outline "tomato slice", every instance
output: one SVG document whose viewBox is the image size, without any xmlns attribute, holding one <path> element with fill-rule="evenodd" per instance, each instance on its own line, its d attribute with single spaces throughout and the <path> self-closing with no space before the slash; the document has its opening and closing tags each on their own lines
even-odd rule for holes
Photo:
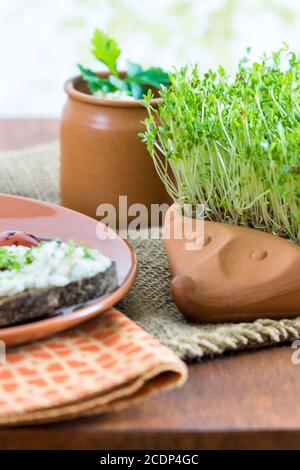
<svg viewBox="0 0 300 470">
<path fill-rule="evenodd" d="M 30 247 L 37 246 L 42 241 L 38 239 L 38 238 L 31 234 L 21 231 L 6 231 L 0 233 L 0 246 L 13 246 L 11 245 L 20 246 Z"/>
</svg>

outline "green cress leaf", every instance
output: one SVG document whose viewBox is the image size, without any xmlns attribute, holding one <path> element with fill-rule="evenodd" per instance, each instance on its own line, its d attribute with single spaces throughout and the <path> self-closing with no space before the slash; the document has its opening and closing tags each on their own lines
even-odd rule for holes
<svg viewBox="0 0 300 470">
<path fill-rule="evenodd" d="M 5 247 L 0 247 L 0 271 L 5 270 L 13 270 L 11 269 L 19 270 L 21 266 L 19 261 L 17 257 L 12 253 L 8 251 Z"/>
<path fill-rule="evenodd" d="M 25 256 L 24 254 L 24 258 L 25 264 L 32 264 L 33 262 L 33 251 L 32 253 L 33 248 L 31 249 L 26 251 Z"/>
<path fill-rule="evenodd" d="M 101 79 L 96 73 L 89 69 L 82 66 L 82 65 L 78 64 L 78 67 L 80 71 L 82 77 L 87 83 L 89 89 L 93 94 L 100 90 L 104 92 L 106 92 L 115 91 L 115 87 L 111 84 L 109 80 L 105 79 Z"/>
<path fill-rule="evenodd" d="M 146 130 L 142 136 L 153 159 L 159 175 L 173 199 L 195 205 L 199 203 L 207 205 L 206 217 L 211 220 L 246 225 L 286 237 L 300 245 L 300 58 L 285 45 L 280 50 L 253 63 L 246 57 L 241 60 L 235 76 L 230 77 L 222 67 L 202 73 L 198 66 L 186 66 L 170 74 L 171 84 L 169 88 L 163 86 L 160 93 L 163 100 L 156 109 L 151 106 L 150 97 L 144 97 L 149 116 L 145 122 Z M 170 166 L 174 179 L 170 178 Z"/>
<path fill-rule="evenodd" d="M 117 69 L 117 60 L 120 55 L 121 51 L 116 40 L 105 34 L 104 32 L 97 28 L 94 33 L 92 40 L 92 52 L 95 57 L 101 62 L 105 64 L 113 75 L 118 76 Z"/>
</svg>

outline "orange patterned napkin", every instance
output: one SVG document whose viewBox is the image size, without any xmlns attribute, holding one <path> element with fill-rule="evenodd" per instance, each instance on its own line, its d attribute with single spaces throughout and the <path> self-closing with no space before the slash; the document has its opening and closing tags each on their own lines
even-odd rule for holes
<svg viewBox="0 0 300 470">
<path fill-rule="evenodd" d="M 182 385 L 188 376 L 186 366 L 169 350 L 117 310 L 112 310 L 101 315 L 97 319 L 52 338 L 16 348 L 8 351 L 5 365 L 0 365 L 0 426 L 9 425 L 30 424 L 55 421 L 114 410 L 127 406 L 157 391 Z"/>
</svg>

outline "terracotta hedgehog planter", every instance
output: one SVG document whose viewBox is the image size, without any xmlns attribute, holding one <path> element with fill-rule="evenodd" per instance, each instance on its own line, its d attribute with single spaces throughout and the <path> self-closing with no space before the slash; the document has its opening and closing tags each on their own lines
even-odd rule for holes
<svg viewBox="0 0 300 470">
<path fill-rule="evenodd" d="M 181 312 L 190 320 L 215 322 L 222 321 L 248 321 L 260 318 L 272 318 L 276 319 L 294 317 L 300 314 L 300 248 L 286 240 L 257 230 L 213 222 L 191 220 L 178 215 L 178 208 L 173 204 L 167 214 L 164 231 L 165 235 L 165 246 L 173 278 L 171 287 L 174 300 Z M 185 222 L 189 222 L 191 226 L 189 232 L 180 239 L 176 239 L 174 232 L 179 232 Z M 196 231 L 196 224 L 200 224 L 197 229 L 197 235 L 190 239 L 190 235 Z M 191 241 L 194 245 L 191 250 Z"/>
</svg>

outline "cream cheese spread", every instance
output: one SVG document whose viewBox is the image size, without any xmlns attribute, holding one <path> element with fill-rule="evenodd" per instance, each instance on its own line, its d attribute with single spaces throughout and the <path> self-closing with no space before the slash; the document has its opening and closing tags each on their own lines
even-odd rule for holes
<svg viewBox="0 0 300 470">
<path fill-rule="evenodd" d="M 85 278 L 90 278 L 108 269 L 112 263 L 110 259 L 103 255 L 98 250 L 92 249 L 88 249 L 81 245 L 71 242 L 66 243 L 55 241 L 44 242 L 34 247 L 14 246 L 6 246 L 0 247 L 0 297 L 7 296 L 13 296 L 28 289 L 35 289 L 64 286 L 74 281 L 78 281 Z"/>
</svg>

